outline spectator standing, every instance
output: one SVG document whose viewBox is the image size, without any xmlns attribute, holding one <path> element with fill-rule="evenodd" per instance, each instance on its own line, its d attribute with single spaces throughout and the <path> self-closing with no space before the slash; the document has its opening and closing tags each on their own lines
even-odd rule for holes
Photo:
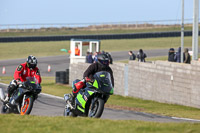
<svg viewBox="0 0 200 133">
<path fill-rule="evenodd" d="M 168 54 L 168 61 L 172 62 L 176 62 L 175 57 L 175 52 L 174 48 L 170 48 Z"/>
<path fill-rule="evenodd" d="M 137 58 L 139 62 L 145 62 L 145 58 L 147 57 L 145 53 L 144 53 L 142 49 L 140 49 L 137 55 Z"/>
<path fill-rule="evenodd" d="M 88 52 L 87 51 L 86 62 L 87 63 L 93 63 L 93 61 L 94 61 L 92 57 L 92 53 Z"/>
<path fill-rule="evenodd" d="M 179 62 L 180 64 L 181 60 L 181 47 L 178 48 L 178 53 L 177 51 L 174 57 L 175 62 Z"/>
<path fill-rule="evenodd" d="M 136 58 L 135 54 L 131 51 L 129 51 L 129 56 L 130 54 L 129 60 L 135 60 Z"/>
<path fill-rule="evenodd" d="M 191 58 L 189 53 L 188 52 L 188 48 L 185 48 L 184 50 L 183 59 L 184 61 L 182 62 L 189 64 L 190 64 Z"/>
<path fill-rule="evenodd" d="M 76 44 L 75 49 L 75 56 L 80 56 L 80 50 Z"/>
<path fill-rule="evenodd" d="M 98 56 L 97 52 L 94 52 L 94 57 L 93 61 L 94 63 L 98 61 L 97 56 Z"/>
</svg>

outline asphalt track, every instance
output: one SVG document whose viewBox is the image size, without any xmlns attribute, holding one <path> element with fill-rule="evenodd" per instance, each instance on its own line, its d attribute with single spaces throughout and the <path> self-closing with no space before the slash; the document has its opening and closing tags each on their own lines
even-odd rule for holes
<svg viewBox="0 0 200 133">
<path fill-rule="evenodd" d="M 68 67 L 69 69 L 70 58 L 69 60 L 69 55 L 63 55 L 61 56 L 56 56 L 40 57 L 36 58 L 38 59 L 38 66 L 40 70 L 42 76 L 55 76 L 55 72 L 58 71 L 65 71 Z M 26 61 L 26 58 L 22 59 L 8 60 L 1 60 L 0 63 L 0 69 L 1 71 L 4 66 L 6 70 L 6 74 L 2 75 L 4 74 L 0 73 L 0 76 L 13 76 L 15 70 L 18 65 Z M 144 51 L 147 55 L 147 59 L 148 57 L 163 56 L 167 56 L 168 53 L 168 49 L 160 49 L 156 50 L 148 50 Z M 111 52 L 111 55 L 114 61 L 124 60 L 128 60 L 129 58 L 128 51 L 121 51 L 117 52 Z M 51 72 L 48 72 L 48 65 L 52 66 L 51 67 Z M 136 51 L 132 51 L 136 54 L 138 52 Z"/>
<path fill-rule="evenodd" d="M 105 108 L 102 116 L 101 119 L 121 120 L 136 120 L 143 121 L 162 122 L 200 122 L 200 120 L 187 119 L 183 118 L 176 118 L 165 116 L 156 115 L 147 113 L 130 111 L 126 110 L 114 110 L 116 109 Z M 32 110 L 31 115 L 46 116 L 63 116 L 63 113 L 65 105 L 63 98 L 50 95 L 41 93 L 38 98 L 34 103 L 33 109 Z M 7 85 L 3 84 L 0 83 L 0 88 L 6 89 Z M 2 105 L 2 102 L 0 102 L 0 109 Z"/>
</svg>

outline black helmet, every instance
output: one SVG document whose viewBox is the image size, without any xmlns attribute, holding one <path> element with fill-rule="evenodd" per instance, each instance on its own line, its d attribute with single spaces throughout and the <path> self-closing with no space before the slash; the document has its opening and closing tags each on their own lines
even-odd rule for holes
<svg viewBox="0 0 200 133">
<path fill-rule="evenodd" d="M 35 56 L 30 55 L 29 57 L 28 55 L 27 62 L 27 66 L 30 68 L 34 69 L 37 65 L 37 60 Z"/>
<path fill-rule="evenodd" d="M 107 55 L 105 54 L 99 54 L 97 57 L 98 63 L 104 66 L 108 66 L 109 64 L 109 59 Z"/>
</svg>

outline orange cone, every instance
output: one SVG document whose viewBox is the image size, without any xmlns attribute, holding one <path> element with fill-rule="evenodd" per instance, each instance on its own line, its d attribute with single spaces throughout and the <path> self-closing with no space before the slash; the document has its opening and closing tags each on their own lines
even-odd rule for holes
<svg viewBox="0 0 200 133">
<path fill-rule="evenodd" d="M 4 68 L 3 66 L 2 73 L 2 74 L 6 74 L 5 66 Z"/>
<path fill-rule="evenodd" d="M 48 65 L 48 72 L 51 72 L 51 67 L 52 66 Z"/>
</svg>

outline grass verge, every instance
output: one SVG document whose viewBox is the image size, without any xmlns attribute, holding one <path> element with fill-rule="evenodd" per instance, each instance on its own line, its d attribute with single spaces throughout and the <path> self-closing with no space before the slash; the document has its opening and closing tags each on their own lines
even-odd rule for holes
<svg viewBox="0 0 200 133">
<path fill-rule="evenodd" d="M 129 133 L 133 132 L 140 133 L 161 133 L 159 132 L 166 133 L 198 133 L 200 130 L 200 124 L 198 123 L 166 123 L 146 122 L 130 120 L 118 120 L 120 121 L 109 120 L 95 119 L 79 117 L 78 118 L 64 117 L 55 117 L 33 116 L 23 116 L 17 115 L 11 114 L 13 115 L 0 115 L 0 124 L 1 132 L 4 133 L 56 133 L 54 132 L 63 133 L 95 133 L 104 133 L 102 132 L 111 133 Z"/>
<path fill-rule="evenodd" d="M 124 109 L 136 111 L 140 111 L 150 113 L 162 115 L 171 116 L 182 117 L 187 118 L 200 119 L 200 109 L 189 107 L 179 105 L 162 103 L 152 101 L 148 100 L 144 100 L 137 98 L 129 97 L 125 97 L 117 95 L 112 95 L 109 99 L 107 103 L 106 102 L 106 107 L 111 108 L 120 109 Z M 63 95 L 67 93 L 71 93 L 72 89 L 71 86 L 59 84 L 55 84 L 55 80 L 54 77 L 43 77 L 42 88 L 42 92 L 54 95 L 63 97 Z M 11 81 L 12 77 L 0 77 L 0 82 L 7 83 L 7 84 Z"/>
<path fill-rule="evenodd" d="M 0 60 L 9 59 L 26 58 L 27 56 L 32 54 L 33 55 L 37 57 L 46 56 L 64 55 L 66 55 L 66 53 L 64 52 L 62 52 L 59 50 L 64 48 L 69 50 L 69 41 L 56 41 L 54 42 L 25 42 L 7 43 L 0 43 Z"/>
<path fill-rule="evenodd" d="M 69 41 L 56 41 L 54 42 L 25 42 L 5 43 L 0 43 L 0 60 L 10 59 L 25 58 L 29 55 L 33 55 L 37 57 L 45 56 L 66 55 L 65 51 L 64 53 L 59 50 L 64 48 L 68 50 L 69 50 L 70 46 L 69 47 L 70 43 Z M 111 40 L 102 40 L 101 43 L 101 50 L 108 51 L 108 52 L 115 51 L 124 51 L 144 49 L 144 50 L 151 49 L 163 49 L 167 48 L 168 49 L 171 47 L 175 48 L 179 47 L 181 43 L 180 41 L 181 41 L 180 37 L 172 37 L 170 38 L 160 38 L 140 39 L 131 39 Z M 185 37 L 184 39 L 185 47 L 192 47 L 192 37 Z"/>
</svg>

